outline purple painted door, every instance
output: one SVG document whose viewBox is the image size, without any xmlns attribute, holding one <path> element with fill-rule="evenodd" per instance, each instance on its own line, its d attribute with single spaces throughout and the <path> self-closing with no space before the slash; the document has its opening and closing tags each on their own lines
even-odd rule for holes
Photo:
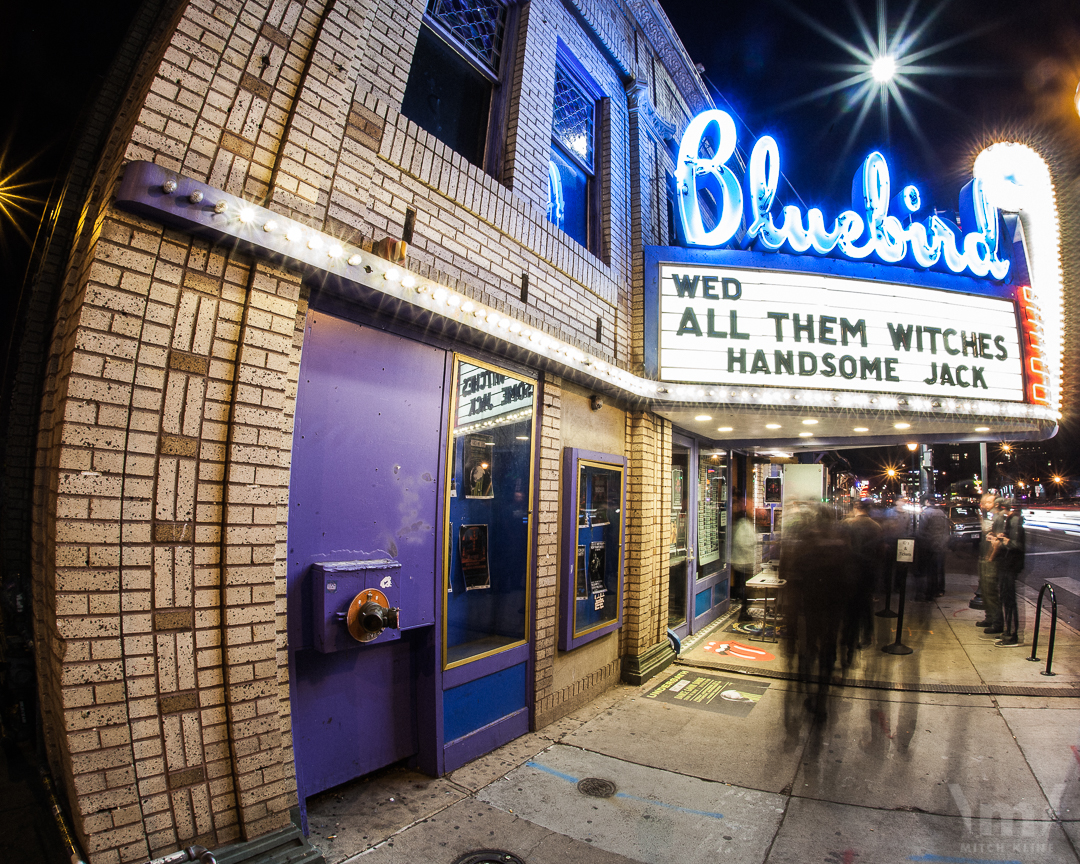
<svg viewBox="0 0 1080 864">
<path fill-rule="evenodd" d="M 435 588 L 439 482 L 443 449 L 443 395 L 446 355 L 443 350 L 314 311 L 308 317 L 301 364 L 291 470 L 288 533 L 288 627 L 291 668 L 293 742 L 300 799 L 418 753 L 422 736 L 435 737 L 434 720 L 426 720 L 435 701 Z M 312 592 L 329 590 L 311 571 L 315 562 L 369 561 L 390 558 L 401 567 L 379 571 L 376 578 L 389 579 L 400 604 L 400 631 L 387 629 L 378 641 L 363 644 L 349 640 L 342 650 L 317 651 L 313 637 L 315 626 L 336 626 L 313 621 L 316 604 L 328 619 L 351 598 L 324 596 L 314 605 Z"/>
</svg>

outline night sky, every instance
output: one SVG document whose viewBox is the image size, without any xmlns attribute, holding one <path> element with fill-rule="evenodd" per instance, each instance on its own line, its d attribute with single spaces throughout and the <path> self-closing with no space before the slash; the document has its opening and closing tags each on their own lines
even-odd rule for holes
<svg viewBox="0 0 1080 864">
<path fill-rule="evenodd" d="M 0 213 L 0 290 L 2 294 L 0 344 L 7 347 L 15 308 L 27 266 L 31 245 L 54 180 L 63 175 L 65 154 L 85 107 L 101 85 L 103 76 L 116 53 L 140 0 L 111 0 L 104 4 L 61 0 L 34 2 L 13 0 L 5 5 L 0 33 L 0 77 L 2 97 L 0 115 L 0 178 L 15 177 L 6 182 L 29 184 L 18 192 L 35 200 L 21 203 L 26 212 L 10 209 L 16 224 Z"/>
<path fill-rule="evenodd" d="M 807 206 L 821 205 L 828 213 L 849 205 L 851 179 L 866 154 L 877 148 L 886 154 L 895 181 L 916 182 L 927 202 L 939 209 L 956 209 L 959 190 L 967 182 L 975 155 L 988 143 L 1005 136 L 1038 146 L 1069 177 L 1080 173 L 1080 122 L 1073 101 L 1080 73 L 1080 2 L 1073 0 L 913 2 L 845 2 L 841 0 L 771 0 L 750 4 L 661 0 L 692 60 L 703 65 L 717 105 L 741 118 L 740 146 L 748 153 L 756 135 L 771 134 L 780 144 L 782 169 Z M 912 132 L 895 103 L 890 105 L 887 128 L 875 101 L 851 146 L 846 146 L 860 113 L 856 84 L 810 99 L 811 95 L 853 75 L 836 67 L 860 62 L 811 22 L 865 51 L 859 20 L 876 43 L 880 12 L 884 12 L 887 44 L 900 34 L 914 34 L 906 54 L 936 49 L 914 62 L 929 71 L 908 77 L 929 96 L 900 88 L 921 136 Z"/>
<path fill-rule="evenodd" d="M 738 115 L 740 146 L 746 154 L 758 134 L 772 134 L 781 146 L 781 166 L 792 187 L 781 187 L 778 201 L 822 207 L 829 219 L 849 204 L 851 177 L 869 150 L 881 149 L 888 157 L 894 181 L 915 182 L 929 205 L 952 211 L 978 149 L 1001 136 L 1031 143 L 1049 158 L 1063 183 L 1080 178 L 1080 119 L 1072 102 L 1080 74 L 1080 0 L 954 0 L 950 2 L 845 2 L 841 0 L 766 0 L 743 4 L 705 0 L 664 0 L 663 5 L 693 61 L 703 64 L 718 105 Z M 0 215 L 0 284 L 5 312 L 14 308 L 26 268 L 31 243 L 52 182 L 62 170 L 64 154 L 83 109 L 97 89 L 140 0 L 111 0 L 106 4 L 54 0 L 48 3 L 10 3 L 0 33 L 0 72 L 5 92 L 0 120 L 0 177 L 22 167 L 16 179 L 33 184 L 26 191 L 37 199 L 15 217 L 26 238 Z M 852 97 L 856 86 L 805 98 L 852 75 L 835 67 L 858 62 L 820 28 L 865 50 L 853 9 L 876 41 L 879 15 L 884 12 L 889 40 L 898 30 L 916 34 L 908 53 L 935 49 L 917 62 L 938 72 L 911 77 L 930 97 L 904 91 L 923 141 L 910 130 L 893 104 L 885 128 L 877 102 L 867 113 L 859 134 L 847 145 L 861 108 Z M 1071 428 L 1057 447 L 1076 452 Z M 3 345 L 7 344 L 12 314 L 3 315 Z"/>
</svg>

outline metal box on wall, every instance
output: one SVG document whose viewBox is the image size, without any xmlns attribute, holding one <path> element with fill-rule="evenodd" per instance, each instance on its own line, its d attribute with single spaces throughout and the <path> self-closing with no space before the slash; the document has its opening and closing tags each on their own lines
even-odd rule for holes
<svg viewBox="0 0 1080 864">
<path fill-rule="evenodd" d="M 392 558 L 316 563 L 312 565 L 310 580 L 312 596 L 314 647 L 322 653 L 331 653 L 357 647 L 363 644 L 381 643 L 401 638 L 396 614 L 401 603 L 400 563 Z M 380 607 L 386 612 L 373 611 L 368 614 L 384 615 L 383 626 L 366 628 L 357 621 L 367 603 Z"/>
</svg>

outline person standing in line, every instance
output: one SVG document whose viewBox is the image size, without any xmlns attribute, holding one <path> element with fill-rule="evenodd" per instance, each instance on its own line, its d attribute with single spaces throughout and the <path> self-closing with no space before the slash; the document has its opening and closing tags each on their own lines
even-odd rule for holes
<svg viewBox="0 0 1080 864">
<path fill-rule="evenodd" d="M 755 524 L 746 514 L 745 502 L 740 498 L 735 498 L 733 502 L 732 567 L 732 585 L 731 596 L 742 601 L 738 621 L 743 622 L 752 620 L 749 610 L 749 599 L 746 584 L 748 579 L 752 577 L 756 563 L 757 539 Z"/>
<path fill-rule="evenodd" d="M 845 669 L 851 666 L 856 650 L 869 644 L 874 634 L 873 593 L 883 553 L 883 535 L 881 527 L 870 517 L 868 502 L 860 501 L 854 505 L 853 513 L 840 524 L 840 533 L 846 544 L 846 555 L 843 562 L 847 568 L 845 581 L 848 595 L 841 628 L 842 665 Z"/>
<path fill-rule="evenodd" d="M 995 644 L 1000 647 L 1015 647 L 1019 645 L 1018 626 L 1018 612 L 1016 598 L 1016 580 L 1024 568 L 1025 546 L 1025 530 L 1019 502 L 1011 498 L 1004 510 L 1006 514 L 1003 530 L 994 534 L 991 541 L 995 549 L 995 559 L 997 563 L 998 586 L 1003 618 L 1003 631 L 1001 637 Z"/>
<path fill-rule="evenodd" d="M 950 528 L 947 516 L 930 495 L 924 495 L 921 499 L 922 508 L 919 518 L 916 536 L 920 576 L 919 599 L 930 600 L 942 596 L 945 592 L 945 559 L 950 533 Z"/>
<path fill-rule="evenodd" d="M 979 591 L 984 603 L 984 620 L 975 623 L 977 627 L 985 628 L 987 634 L 999 634 L 1003 632 L 1003 619 L 997 577 L 997 562 L 992 556 L 994 552 L 993 546 L 989 538 L 991 533 L 996 533 L 1004 528 L 1004 518 L 1000 510 L 1002 499 L 993 493 L 985 493 L 980 500 L 980 509 L 982 513 L 982 534 L 979 550 Z"/>
</svg>

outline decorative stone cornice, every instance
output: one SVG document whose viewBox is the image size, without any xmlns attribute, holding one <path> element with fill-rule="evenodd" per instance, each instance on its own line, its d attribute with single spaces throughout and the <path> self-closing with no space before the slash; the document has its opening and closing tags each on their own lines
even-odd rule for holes
<svg viewBox="0 0 1080 864">
<path fill-rule="evenodd" d="M 661 117 L 657 112 L 649 97 L 649 86 L 647 82 L 635 79 L 626 87 L 630 114 L 636 114 L 643 126 L 652 138 L 658 142 L 662 143 L 673 138 L 676 131 L 675 125 Z"/>
<path fill-rule="evenodd" d="M 712 100 L 692 61 L 682 44 L 670 21 L 656 0 L 626 0 L 646 37 L 686 102 L 692 115 L 714 106 Z"/>
</svg>

